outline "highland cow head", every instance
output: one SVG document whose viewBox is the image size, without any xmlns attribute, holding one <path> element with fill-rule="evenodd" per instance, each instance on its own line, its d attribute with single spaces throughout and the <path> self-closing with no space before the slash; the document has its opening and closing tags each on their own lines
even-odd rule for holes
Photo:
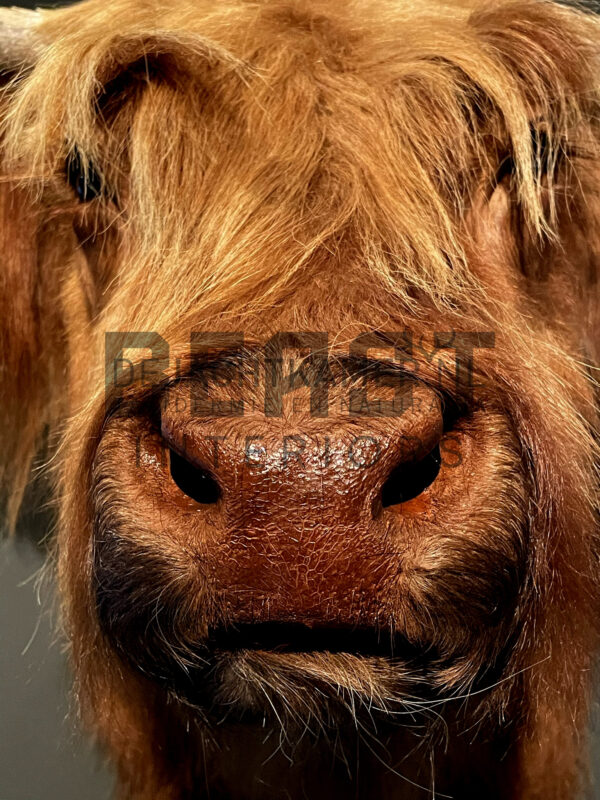
<svg viewBox="0 0 600 800">
<path fill-rule="evenodd" d="M 92 1 L 30 19 L 10 11 L 5 28 L 4 181 L 1 194 L 3 403 L 10 420 L 5 444 L 14 518 L 34 450 L 49 425 L 60 511 L 57 547 L 59 577 L 82 704 L 117 758 L 131 797 L 185 797 L 200 780 L 200 741 L 236 729 L 277 731 L 295 741 L 306 728 L 319 740 L 350 724 L 396 730 L 407 714 L 455 713 L 452 699 L 474 694 L 462 730 L 479 721 L 488 738 L 510 739 L 520 797 L 570 795 L 575 773 L 576 731 L 585 725 L 585 678 L 595 647 L 597 589 L 594 365 L 598 363 L 598 26 L 587 15 L 544 2 L 511 2 L 471 7 L 274 2 L 146 6 Z M 464 775 L 445 779 L 450 791 L 477 791 Z"/>
</svg>

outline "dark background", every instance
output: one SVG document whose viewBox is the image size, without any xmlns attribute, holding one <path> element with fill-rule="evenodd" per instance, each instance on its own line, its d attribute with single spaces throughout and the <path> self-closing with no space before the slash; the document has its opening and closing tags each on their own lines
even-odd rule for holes
<svg viewBox="0 0 600 800">
<path fill-rule="evenodd" d="M 51 8 L 61 6 L 73 5 L 78 0 L 64 0 L 61 2 L 52 2 L 52 0 L 35 2 L 35 0 L 27 1 L 29 0 L 0 0 L 0 7 L 12 7 L 17 6 L 27 8 Z"/>
<path fill-rule="evenodd" d="M 65 0 L 54 2 L 52 0 L 35 2 L 35 0 L 27 1 L 29 0 L 0 0 L 0 7 L 12 7 L 17 6 L 27 8 L 51 8 L 61 6 L 73 5 L 78 0 Z M 5 800 L 2 797 L 1 800 Z"/>
<path fill-rule="evenodd" d="M 109 800 L 114 780 L 112 772 L 79 727 L 69 692 L 70 677 L 56 632 L 56 622 L 54 589 L 50 576 L 42 579 L 43 551 L 34 545 L 44 534 L 44 518 L 35 517 L 22 521 L 19 538 L 0 544 L 0 800 Z M 593 744 L 593 771 L 600 781 L 600 737 L 596 733 Z M 0 1 L 0 6 L 20 5 L 24 7 L 68 5 L 73 3 L 4 2 Z M 598 784 L 589 796 L 589 800 L 600 800 L 600 788 Z M 600 11 L 600 1 L 587 4 Z"/>
</svg>

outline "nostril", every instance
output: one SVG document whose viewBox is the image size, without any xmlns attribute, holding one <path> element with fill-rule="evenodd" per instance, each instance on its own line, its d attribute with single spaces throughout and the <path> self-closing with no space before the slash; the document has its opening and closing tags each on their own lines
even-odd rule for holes
<svg viewBox="0 0 600 800">
<path fill-rule="evenodd" d="M 419 461 L 415 462 L 408 462 L 400 465 L 392 472 L 382 488 L 381 500 L 383 508 L 407 502 L 417 497 L 433 483 L 439 474 L 441 463 L 440 448 L 438 444 L 429 454 Z"/>
<path fill-rule="evenodd" d="M 218 484 L 209 473 L 193 464 L 171 449 L 169 450 L 170 472 L 173 481 L 184 494 L 200 504 L 214 504 L 221 498 L 221 490 Z"/>
</svg>

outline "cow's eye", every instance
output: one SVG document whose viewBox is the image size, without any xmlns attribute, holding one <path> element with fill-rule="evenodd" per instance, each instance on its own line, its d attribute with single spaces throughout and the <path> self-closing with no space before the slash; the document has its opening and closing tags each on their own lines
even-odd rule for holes
<svg viewBox="0 0 600 800">
<path fill-rule="evenodd" d="M 553 148 L 545 128 L 532 125 L 530 129 L 532 161 L 532 168 L 535 179 L 539 182 L 546 174 L 555 173 L 559 165 L 558 160 L 561 152 Z M 516 169 L 515 162 L 512 154 L 508 153 L 501 158 L 495 177 L 495 184 L 501 184 L 507 176 L 513 176 Z"/>
<path fill-rule="evenodd" d="M 405 463 L 393 470 L 383 487 L 381 499 L 383 508 L 404 503 L 417 497 L 434 482 L 440 470 L 441 460 L 440 448 L 438 444 L 429 454 L 419 461 Z"/>
<path fill-rule="evenodd" d="M 102 180 L 98 172 L 91 163 L 84 164 L 83 160 L 79 151 L 74 149 L 68 156 L 66 162 L 66 170 L 68 182 L 74 190 L 82 203 L 88 202 L 94 199 L 100 195 L 102 191 Z"/>
<path fill-rule="evenodd" d="M 174 482 L 183 493 L 200 504 L 214 504 L 220 499 L 221 491 L 216 481 L 204 470 L 196 466 L 171 449 L 169 453 L 170 473 Z"/>
</svg>

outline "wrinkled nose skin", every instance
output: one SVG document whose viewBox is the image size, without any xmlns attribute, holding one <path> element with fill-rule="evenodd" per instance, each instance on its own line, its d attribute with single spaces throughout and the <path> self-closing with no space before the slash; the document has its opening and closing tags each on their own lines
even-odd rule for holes
<svg viewBox="0 0 600 800">
<path fill-rule="evenodd" d="M 181 387 L 161 411 L 162 437 L 192 463 L 209 471 L 220 487 L 220 499 L 211 512 L 212 527 L 203 532 L 201 525 L 191 546 L 204 552 L 204 572 L 214 606 L 224 623 L 298 623 L 314 627 L 351 626 L 388 627 L 401 586 L 402 556 L 411 540 L 410 529 L 397 509 L 382 501 L 382 489 L 395 469 L 420 461 L 439 444 L 443 434 L 444 419 L 440 396 L 424 383 L 402 382 L 398 415 L 372 416 L 338 413 L 337 401 L 343 389 L 333 391 L 329 416 L 319 418 L 293 409 L 279 417 L 267 418 L 260 412 L 234 417 L 197 416 L 175 402 L 185 390 Z M 370 392 L 381 395 L 387 388 L 371 387 Z"/>
<path fill-rule="evenodd" d="M 353 431 L 337 426 L 322 435 L 285 434 L 251 435 L 246 428 L 244 437 L 228 437 L 219 444 L 217 465 L 213 472 L 222 489 L 223 536 L 217 552 L 212 554 L 214 589 L 227 618 L 236 622 L 296 622 L 311 626 L 354 625 L 373 625 L 386 620 L 386 607 L 402 568 L 397 515 L 381 507 L 381 489 L 391 471 L 407 457 L 407 439 L 403 434 L 374 433 L 358 428 Z M 435 420 L 420 437 L 419 441 L 429 440 L 436 427 Z M 199 452 L 200 459 L 210 454 Z"/>
<path fill-rule="evenodd" d="M 374 517 L 385 472 L 377 445 L 371 440 L 308 441 L 303 437 L 269 445 L 252 460 L 252 450 L 241 463 L 232 464 L 232 454 L 224 458 L 224 474 L 235 475 L 235 484 L 226 494 L 227 527 L 230 532 L 230 552 L 225 564 L 222 579 L 231 603 L 233 616 L 241 621 L 296 621 L 308 624 L 331 624 L 338 617 L 347 621 L 367 612 L 386 577 L 381 555 L 385 545 L 384 530 Z"/>
</svg>

